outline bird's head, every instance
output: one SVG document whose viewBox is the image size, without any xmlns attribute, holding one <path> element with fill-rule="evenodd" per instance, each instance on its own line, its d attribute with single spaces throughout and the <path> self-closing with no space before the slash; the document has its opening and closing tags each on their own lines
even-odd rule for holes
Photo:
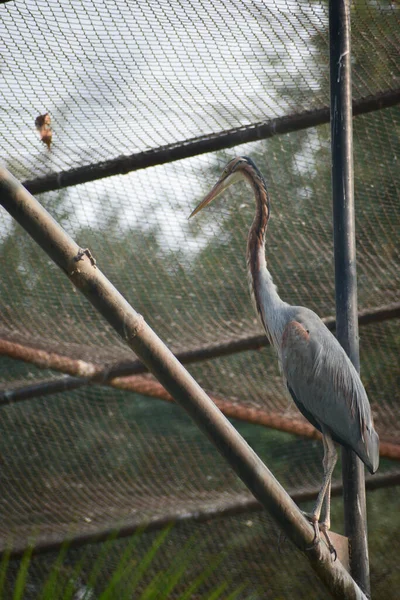
<svg viewBox="0 0 400 600">
<path fill-rule="evenodd" d="M 212 189 L 202 201 L 198 205 L 189 216 L 189 219 L 199 212 L 227 189 L 231 185 L 243 179 L 248 179 L 251 181 L 256 177 L 263 177 L 254 163 L 249 157 L 241 156 L 233 159 L 227 164 L 217 182 Z"/>
</svg>

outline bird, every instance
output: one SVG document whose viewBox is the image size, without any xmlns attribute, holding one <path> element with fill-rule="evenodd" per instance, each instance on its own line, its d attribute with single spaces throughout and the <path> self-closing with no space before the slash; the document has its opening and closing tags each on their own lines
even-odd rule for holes
<svg viewBox="0 0 400 600">
<path fill-rule="evenodd" d="M 324 453 L 323 460 L 323 480 L 312 514 L 303 513 L 311 522 L 314 532 L 314 545 L 320 543 L 321 531 L 335 560 L 337 555 L 329 537 L 331 479 L 337 460 L 335 442 L 355 452 L 371 473 L 375 473 L 379 465 L 379 437 L 374 427 L 369 401 L 364 387 L 357 371 L 339 342 L 315 312 L 303 306 L 293 306 L 281 299 L 266 263 L 266 236 L 270 213 L 270 199 L 265 179 L 251 158 L 239 155 L 228 163 L 213 188 L 192 212 L 189 218 L 194 216 L 219 196 L 231 185 L 242 180 L 248 181 L 253 191 L 256 205 L 255 215 L 248 234 L 246 260 L 250 293 L 256 310 L 270 343 L 276 351 L 281 372 L 286 386 L 297 407 L 304 416 L 322 435 Z M 325 501 L 325 511 L 323 521 L 320 516 Z"/>
<path fill-rule="evenodd" d="M 51 118 L 48 112 L 37 117 L 36 116 L 35 122 L 35 126 L 39 134 L 41 141 L 46 144 L 46 145 L 49 150 L 52 142 L 52 136 L 53 134 L 51 124 Z"/>
</svg>

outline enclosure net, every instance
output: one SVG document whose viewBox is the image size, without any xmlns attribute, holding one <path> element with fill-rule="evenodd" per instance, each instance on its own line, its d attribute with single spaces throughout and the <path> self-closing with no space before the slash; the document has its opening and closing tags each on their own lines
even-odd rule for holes
<svg viewBox="0 0 400 600">
<path fill-rule="evenodd" d="M 38 199 L 83 248 L 89 247 L 99 267 L 177 355 L 192 359 L 187 368 L 227 414 L 281 482 L 299 501 L 320 484 L 322 446 L 287 396 L 272 348 L 252 339 L 263 334 L 248 295 L 245 259 L 246 237 L 255 206 L 251 191 L 241 183 L 193 221 L 186 219 L 233 155 L 250 155 L 267 178 L 273 213 L 268 231 L 267 260 L 282 298 L 291 303 L 308 306 L 331 323 L 335 310 L 331 205 L 329 124 L 323 118 L 312 122 L 312 115 L 329 104 L 329 57 L 327 4 L 323 1 L 251 0 L 141 2 L 77 0 L 10 1 L 0 7 L 0 28 L 3 47 L 1 129 L 0 141 L 4 162 L 13 174 L 39 193 Z M 19 226 L 0 211 L 2 391 L 0 413 L 1 551 L 10 545 L 21 552 L 31 539 L 43 546 L 118 528 L 126 532 L 149 522 L 154 529 L 171 519 L 185 521 L 171 532 L 148 573 L 169 570 L 169 559 L 184 545 L 196 550 L 196 565 L 186 571 L 185 583 L 192 581 L 224 549 L 224 559 L 202 584 L 200 599 L 229 579 L 226 595 L 243 584 L 240 598 L 323 597 L 325 593 L 288 540 L 280 543 L 277 529 L 267 514 L 255 509 L 245 488 L 179 407 L 170 402 L 160 385 L 139 367 L 132 353 Z M 399 137 L 400 131 L 399 4 L 359 1 L 352 6 L 353 99 L 359 108 L 353 121 L 359 303 L 361 372 L 382 444 L 381 474 L 386 482 L 400 470 L 393 459 L 400 456 L 399 351 Z M 393 560 L 398 539 L 389 537 L 399 519 L 394 489 L 368 493 L 373 595 L 392 599 L 400 582 Z M 54 557 L 47 555 L 34 559 L 27 595 L 33 599 Z M 125 375 L 102 385 L 80 386 L 75 378 L 92 371 Z M 34 119 L 46 113 L 51 116 L 52 138 L 49 149 L 39 138 Z M 287 121 L 286 133 L 257 140 L 257 126 Z M 89 545 L 78 585 L 87 586 L 89 566 L 103 544 Z M 111 541 L 105 579 L 128 540 Z M 144 533 L 134 550 L 142 557 L 158 534 Z M 84 550 L 70 549 L 64 569 L 67 578 Z M 343 531 L 341 502 L 335 501 L 333 529 Z M 85 184 L 62 186 L 79 169 Z M 125 175 L 109 176 L 110 161 L 114 161 Z M 211 153 L 197 153 L 205 140 Z M 103 167 L 104 179 L 92 174 Z M 181 598 L 178 587 L 169 597 Z M 148 586 L 144 577 L 137 590 Z"/>
</svg>

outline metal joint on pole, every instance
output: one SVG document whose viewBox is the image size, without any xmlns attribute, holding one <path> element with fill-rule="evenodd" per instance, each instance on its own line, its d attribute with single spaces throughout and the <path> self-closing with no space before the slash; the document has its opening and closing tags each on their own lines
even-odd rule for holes
<svg viewBox="0 0 400 600">
<path fill-rule="evenodd" d="M 354 197 L 352 117 L 350 0 L 329 0 L 330 57 L 331 129 L 333 210 L 334 234 L 337 337 L 355 366 L 359 371 L 359 344 L 357 310 L 357 292 L 356 267 Z M 351 450 L 342 449 L 342 469 L 344 496 L 345 534 L 349 537 L 350 555 L 350 566 L 352 575 L 366 595 L 370 597 L 369 564 L 367 537 L 364 467 L 361 462 Z"/>
</svg>

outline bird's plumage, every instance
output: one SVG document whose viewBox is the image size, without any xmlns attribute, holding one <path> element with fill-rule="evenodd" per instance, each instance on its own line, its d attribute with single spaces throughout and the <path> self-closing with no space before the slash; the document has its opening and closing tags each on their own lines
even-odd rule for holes
<svg viewBox="0 0 400 600">
<path fill-rule="evenodd" d="M 312 311 L 303 307 L 290 307 L 287 324 L 283 332 L 280 356 L 283 374 L 290 392 L 297 406 L 307 419 L 322 432 L 322 425 L 327 428 L 334 440 L 356 452 L 372 474 L 377 470 L 379 463 L 379 439 L 374 429 L 369 402 L 364 387 L 356 370 L 340 344 L 317 315 Z"/>
</svg>

